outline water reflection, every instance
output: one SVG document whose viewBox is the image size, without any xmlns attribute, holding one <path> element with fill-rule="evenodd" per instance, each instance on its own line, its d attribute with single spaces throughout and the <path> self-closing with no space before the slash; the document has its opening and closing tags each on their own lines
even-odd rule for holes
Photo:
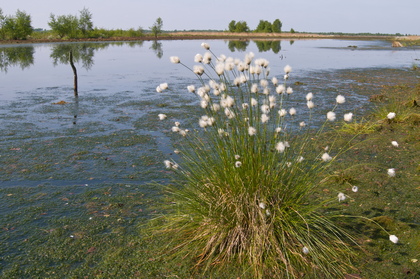
<svg viewBox="0 0 420 279">
<path fill-rule="evenodd" d="M 144 43 L 143 41 L 136 41 L 122 42 L 109 42 L 101 43 L 97 42 L 75 43 L 64 43 L 52 44 L 50 58 L 52 58 L 53 65 L 56 66 L 60 64 L 69 65 L 69 56 L 70 50 L 73 54 L 73 61 L 76 63 L 80 63 L 84 69 L 89 70 L 94 66 L 94 58 L 95 52 L 106 49 L 110 46 L 119 46 L 142 47 Z M 22 69 L 30 67 L 34 62 L 34 57 L 35 49 L 33 45 L 29 46 L 5 47 L 0 47 L 0 71 L 5 72 L 11 67 L 18 66 Z M 254 41 L 257 47 L 259 52 L 266 52 L 271 51 L 276 54 L 280 52 L 281 48 L 281 41 Z M 231 52 L 239 51 L 240 52 L 245 52 L 249 46 L 251 41 L 247 40 L 232 40 L 228 42 L 228 47 Z M 153 40 L 149 49 L 153 50 L 157 58 L 162 58 L 164 54 L 162 41 Z"/>
<path fill-rule="evenodd" d="M 276 54 L 280 53 L 281 47 L 280 41 L 267 41 L 263 40 L 265 41 L 255 41 L 255 43 L 260 53 L 261 52 L 266 52 L 271 51 Z"/>
<path fill-rule="evenodd" d="M 52 58 L 53 65 L 56 66 L 60 64 L 69 64 L 69 56 L 70 50 L 73 54 L 73 61 L 77 63 L 81 63 L 83 68 L 87 70 L 91 69 L 94 64 L 94 56 L 96 51 L 107 49 L 110 46 L 119 46 L 142 47 L 144 42 L 142 41 L 134 41 L 132 42 L 120 42 L 90 43 L 89 42 L 83 43 L 64 43 L 52 44 L 50 58 Z M 28 68 L 34 64 L 34 60 L 35 48 L 33 44 L 29 46 L 0 47 L 0 72 L 7 72 L 9 68 L 19 66 L 22 70 Z M 163 56 L 162 43 L 155 41 L 151 47 L 155 52 L 157 57 L 160 58 Z"/>
<path fill-rule="evenodd" d="M 93 89 L 108 90 L 117 90 L 122 87 L 115 80 L 124 80 L 124 85 L 138 83 L 139 87 L 129 90 L 136 90 L 150 84 L 148 81 L 167 75 L 172 75 L 174 70 L 168 61 L 169 57 L 175 55 L 185 59 L 192 57 L 201 50 L 200 46 L 201 40 L 171 40 L 169 41 L 135 41 L 68 43 L 34 44 L 12 46 L 8 45 L 0 45 L 0 96 L 12 95 L 19 91 L 46 86 L 67 85 L 71 74 L 69 62 L 69 50 L 73 52 L 74 61 L 78 70 L 83 77 L 80 81 L 84 91 Z M 217 54 L 223 54 L 235 56 L 234 52 L 260 52 L 262 56 L 272 62 L 272 72 L 280 72 L 285 63 L 293 66 L 295 73 L 322 69 L 327 70 L 355 68 L 393 66 L 391 67 L 411 66 L 414 62 L 415 48 L 392 48 L 389 43 L 382 41 L 366 41 L 332 40 L 322 40 L 259 41 L 247 40 L 206 40 Z M 189 77 L 189 71 L 176 69 L 185 78 Z M 357 49 L 349 49 L 348 45 L 357 45 Z M 86 74 L 87 69 L 90 73 Z"/>
<path fill-rule="evenodd" d="M 83 68 L 89 70 L 94 64 L 93 58 L 95 53 L 95 50 L 107 48 L 108 44 L 101 44 L 84 43 L 80 44 L 57 44 L 52 47 L 50 56 L 53 60 L 53 65 L 55 66 L 59 64 L 69 64 L 69 53 L 72 52 L 73 56 L 73 61 L 79 63 L 81 62 Z"/>
<path fill-rule="evenodd" d="M 228 47 L 231 52 L 233 52 L 237 51 L 242 52 L 246 51 L 247 48 L 250 42 L 249 41 L 245 41 L 241 40 L 242 41 L 230 40 L 232 41 L 228 41 Z"/>
<path fill-rule="evenodd" d="M 8 68 L 15 66 L 19 66 L 22 70 L 31 66 L 34 62 L 34 53 L 35 51 L 33 46 L 21 46 L 17 47 L 10 47 L 0 48 L 0 71 L 7 72 Z"/>
<path fill-rule="evenodd" d="M 156 55 L 159 59 L 162 58 L 163 54 L 162 43 L 160 41 L 154 40 L 151 45 L 150 49 L 154 50 L 154 51 Z"/>
</svg>

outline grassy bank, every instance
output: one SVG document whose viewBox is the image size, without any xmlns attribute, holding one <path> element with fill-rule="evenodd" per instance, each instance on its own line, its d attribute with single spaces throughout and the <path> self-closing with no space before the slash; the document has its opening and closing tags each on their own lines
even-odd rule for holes
<svg viewBox="0 0 420 279">
<path fill-rule="evenodd" d="M 71 39 L 65 38 L 59 38 L 49 31 L 35 32 L 27 40 L 0 40 L 0 44 L 42 43 L 47 42 L 103 41 L 117 41 L 152 40 L 188 40 L 195 39 L 199 40 L 218 39 L 241 40 L 285 40 L 308 39 L 341 39 L 364 40 L 384 40 L 393 41 L 397 40 L 402 41 L 404 45 L 409 46 L 419 45 L 419 41 L 418 36 L 395 36 L 387 34 L 352 34 L 342 33 L 291 33 L 287 32 L 279 33 L 255 33 L 251 32 L 243 33 L 234 33 L 222 31 L 184 31 L 164 32 L 155 37 L 151 33 L 141 32 L 133 30 L 123 31 L 125 30 L 109 30 L 103 34 L 90 38 Z"/>
</svg>

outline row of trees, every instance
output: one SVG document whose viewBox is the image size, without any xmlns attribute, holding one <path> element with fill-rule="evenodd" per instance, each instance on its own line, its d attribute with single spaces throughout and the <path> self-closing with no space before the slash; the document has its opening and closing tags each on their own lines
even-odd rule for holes
<svg viewBox="0 0 420 279">
<path fill-rule="evenodd" d="M 51 29 L 52 33 L 60 38 L 103 38 L 124 36 L 129 37 L 138 37 L 143 36 L 144 32 L 140 26 L 137 30 L 133 29 L 130 29 L 126 31 L 120 30 L 109 30 L 94 28 L 92 17 L 92 13 L 86 8 L 85 8 L 79 12 L 79 15 L 57 15 L 51 14 L 48 24 Z M 1 7 L 0 9 L 0 39 L 10 39 L 21 40 L 25 39 L 33 33 L 33 28 L 31 25 L 31 16 L 22 11 L 18 10 L 14 16 L 4 16 Z M 150 29 L 151 33 L 156 37 L 162 32 L 163 20 L 159 17 Z"/>
<path fill-rule="evenodd" d="M 32 34 L 33 30 L 31 23 L 31 16 L 22 11 L 18 10 L 14 16 L 11 15 L 7 16 L 3 15 L 2 9 L 0 7 L 0 39 L 14 39 L 12 40 L 24 39 L 28 36 Z"/>
<path fill-rule="evenodd" d="M 270 22 L 265 20 L 261 20 L 256 28 L 253 32 L 264 33 L 281 33 L 282 23 L 278 18 L 271 23 Z M 248 25 L 245 21 L 241 21 L 235 22 L 237 21 L 233 20 L 229 23 L 228 28 L 229 32 L 249 32 L 251 31 Z"/>
<path fill-rule="evenodd" d="M 61 38 L 65 37 L 74 38 L 82 37 L 86 38 L 93 29 L 92 15 L 88 9 L 84 8 L 80 13 L 79 17 L 72 15 L 64 15 L 56 16 L 53 14 L 50 15 L 50 20 L 48 24 L 53 32 L 54 32 Z"/>
</svg>

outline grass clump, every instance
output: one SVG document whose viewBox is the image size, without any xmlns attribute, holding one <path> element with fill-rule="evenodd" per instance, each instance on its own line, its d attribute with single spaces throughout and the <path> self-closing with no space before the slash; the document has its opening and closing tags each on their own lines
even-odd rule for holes
<svg viewBox="0 0 420 279">
<path fill-rule="evenodd" d="M 290 65 L 284 68 L 283 82 L 279 83 L 277 78 L 268 79 L 269 72 L 268 61 L 264 59 L 255 59 L 252 53 L 247 54 L 243 60 L 215 56 L 204 42 L 203 47 L 208 51 L 203 55 L 196 55 L 195 60 L 198 64 L 191 69 L 200 80 L 200 87 L 188 86 L 188 90 L 198 96 L 204 113 L 199 120 L 200 128 L 190 131 L 177 122 L 171 129 L 185 139 L 177 151 L 181 155 L 180 165 L 173 160 L 165 160 L 165 166 L 176 174 L 175 186 L 167 187 L 177 208 L 162 217 L 154 228 L 158 227 L 158 234 L 170 236 L 171 240 L 165 250 L 182 264 L 194 264 L 196 274 L 214 274 L 219 271 L 231 270 L 232 274 L 254 278 L 299 278 L 303 276 L 310 278 L 341 278 L 352 269 L 351 259 L 355 242 L 352 236 L 339 226 L 334 214 L 324 210 L 325 204 L 333 200 L 341 202 L 347 198 L 341 191 L 332 197 L 322 198 L 314 193 L 328 175 L 328 170 L 339 154 L 347 149 L 349 141 L 342 146 L 331 149 L 316 140 L 328 122 L 336 120 L 335 109 L 346 100 L 340 95 L 332 102 L 334 108 L 327 113 L 327 119 L 318 131 L 313 131 L 308 128 L 312 123 L 313 93 L 306 94 L 306 103 L 309 119 L 301 122 L 296 115 L 295 103 L 287 102 L 294 90 L 286 84 L 291 70 Z M 156 88 L 160 94 L 169 87 L 163 83 Z M 185 66 L 178 57 L 170 57 L 173 63 Z M 352 120 L 352 112 L 344 115 L 346 123 Z M 168 117 L 164 114 L 159 114 L 160 121 Z"/>
</svg>

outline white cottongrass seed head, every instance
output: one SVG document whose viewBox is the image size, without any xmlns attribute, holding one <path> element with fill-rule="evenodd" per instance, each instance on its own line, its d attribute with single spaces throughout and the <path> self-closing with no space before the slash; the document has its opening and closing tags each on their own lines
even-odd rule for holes
<svg viewBox="0 0 420 279">
<path fill-rule="evenodd" d="M 255 135 L 257 131 L 254 127 L 249 127 L 248 130 L 248 134 L 251 136 Z"/>
<path fill-rule="evenodd" d="M 278 85 L 276 88 L 276 92 L 279 94 L 283 94 L 286 90 L 285 86 L 282 84 Z"/>
<path fill-rule="evenodd" d="M 261 116 L 261 122 L 263 123 L 267 123 L 269 120 L 269 116 L 268 115 L 263 113 Z"/>
<path fill-rule="evenodd" d="M 274 76 L 271 80 L 274 86 L 277 86 L 278 84 L 278 79 L 275 77 Z"/>
<path fill-rule="evenodd" d="M 391 168 L 387 170 L 387 173 L 389 177 L 395 177 L 396 173 L 394 168 Z"/>
<path fill-rule="evenodd" d="M 294 115 L 296 114 L 296 109 L 294 108 L 292 108 L 289 110 L 289 114 L 293 116 Z"/>
<path fill-rule="evenodd" d="M 204 52 L 202 63 L 207 64 L 209 64 L 211 62 L 212 58 L 212 54 L 210 52 L 206 52 L 205 54 Z"/>
<path fill-rule="evenodd" d="M 288 74 L 292 71 L 292 67 L 290 65 L 286 65 L 284 68 L 284 72 L 287 74 Z"/>
<path fill-rule="evenodd" d="M 310 109 L 314 108 L 314 104 L 313 101 L 309 100 L 308 102 L 307 100 L 307 107 Z"/>
<path fill-rule="evenodd" d="M 311 92 L 306 95 L 306 99 L 307 101 L 311 101 L 313 98 L 313 93 Z"/>
<path fill-rule="evenodd" d="M 387 118 L 390 119 L 391 119 L 395 118 L 396 114 L 395 112 L 391 112 L 387 114 Z"/>
<path fill-rule="evenodd" d="M 156 90 L 159 94 L 160 93 L 167 89 L 168 88 L 168 84 L 166 83 L 162 83 L 158 86 L 157 86 Z"/>
<path fill-rule="evenodd" d="M 225 67 L 226 66 L 222 63 L 218 63 L 215 67 L 215 71 L 219 77 L 220 76 L 223 75 Z"/>
<path fill-rule="evenodd" d="M 242 166 L 242 162 L 238 161 L 235 162 L 235 167 L 238 168 Z"/>
<path fill-rule="evenodd" d="M 288 112 L 284 109 L 282 109 L 278 111 L 280 117 L 284 117 L 287 113 Z"/>
<path fill-rule="evenodd" d="M 188 87 L 187 85 L 187 89 L 190 93 L 194 93 L 195 91 L 195 86 L 193 85 L 189 85 Z"/>
<path fill-rule="evenodd" d="M 394 147 L 398 147 L 399 145 L 397 141 L 392 141 L 391 143 Z"/>
<path fill-rule="evenodd" d="M 199 63 L 201 63 L 203 59 L 203 56 L 200 54 L 196 54 L 194 58 L 194 62 Z"/>
<path fill-rule="evenodd" d="M 258 101 L 256 99 L 252 98 L 251 99 L 251 106 L 257 106 L 258 105 Z"/>
<path fill-rule="evenodd" d="M 341 192 L 340 192 L 337 197 L 338 197 L 338 201 L 340 202 L 345 200 L 346 198 L 345 194 Z"/>
<path fill-rule="evenodd" d="M 397 236 L 393 235 L 390 235 L 389 238 L 390 241 L 396 244 L 397 244 L 399 240 Z"/>
<path fill-rule="evenodd" d="M 344 114 L 344 121 L 349 122 L 352 120 L 353 114 L 354 113 L 349 112 L 351 113 Z"/>
<path fill-rule="evenodd" d="M 358 192 L 358 186 L 352 186 L 352 191 L 354 192 Z"/>
<path fill-rule="evenodd" d="M 201 45 L 201 47 L 202 47 L 207 50 L 211 49 L 210 48 L 210 45 L 207 43 L 203 42 Z"/>
<path fill-rule="evenodd" d="M 321 157 L 324 162 L 328 162 L 332 160 L 332 158 L 328 153 L 324 153 Z"/>
<path fill-rule="evenodd" d="M 336 116 L 335 112 L 331 111 L 327 113 L 327 119 L 330 121 L 334 121 L 336 118 Z"/>
<path fill-rule="evenodd" d="M 306 246 L 302 248 L 302 251 L 304 254 L 308 254 L 309 252 L 309 250 Z"/>
<path fill-rule="evenodd" d="M 193 72 L 198 75 L 201 76 L 204 72 L 204 68 L 200 65 L 197 65 L 193 66 Z"/>
<path fill-rule="evenodd" d="M 165 167 L 168 169 L 172 168 L 173 164 L 172 162 L 168 160 L 164 160 Z"/>
<path fill-rule="evenodd" d="M 286 145 L 282 142 L 278 142 L 275 147 L 276 150 L 281 153 L 285 151 L 286 147 Z"/>
<path fill-rule="evenodd" d="M 345 101 L 345 97 L 341 95 L 338 95 L 336 98 L 336 102 L 339 104 L 343 104 Z"/>
<path fill-rule="evenodd" d="M 170 59 L 171 63 L 176 64 L 180 63 L 180 60 L 178 56 L 171 56 Z"/>
<path fill-rule="evenodd" d="M 168 117 L 164 114 L 158 114 L 158 116 L 159 120 L 163 120 L 167 118 Z"/>
</svg>

